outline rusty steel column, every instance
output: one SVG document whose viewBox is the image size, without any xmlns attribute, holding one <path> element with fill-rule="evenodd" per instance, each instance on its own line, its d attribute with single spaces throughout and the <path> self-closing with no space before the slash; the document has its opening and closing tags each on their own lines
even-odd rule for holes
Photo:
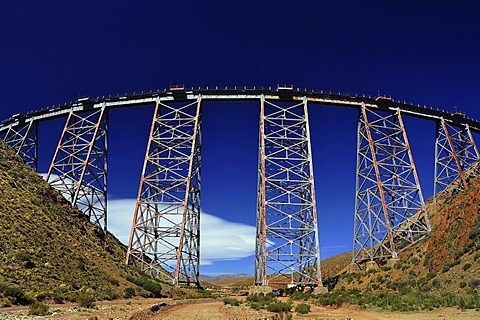
<svg viewBox="0 0 480 320">
<path fill-rule="evenodd" d="M 12 148 L 16 151 L 16 153 L 22 157 L 26 164 L 36 171 L 37 171 L 38 157 L 38 123 L 31 121 L 30 122 L 21 124 L 21 125 L 9 128 L 6 132 L 1 138 Z"/>
<path fill-rule="evenodd" d="M 180 283 L 195 284 L 199 287 L 200 235 L 200 197 L 201 139 L 201 97 L 194 102 L 184 105 L 176 104 L 168 105 L 157 100 L 148 143 L 131 231 L 127 254 L 126 263 L 138 263 L 142 269 L 171 282 L 176 285 Z"/>
<path fill-rule="evenodd" d="M 472 167 L 479 162 L 479 152 L 468 125 L 459 126 L 448 123 L 443 117 L 437 123 L 437 134 L 435 148 L 435 169 L 434 196 L 435 202 L 442 192 L 458 181 L 460 189 L 468 184 L 468 176 L 474 173 L 470 172 Z"/>
<path fill-rule="evenodd" d="M 354 235 L 353 262 L 391 258 L 396 258 L 399 253 L 418 241 L 430 232 L 430 228 L 418 177 L 400 112 L 382 111 L 362 105 L 359 111 L 356 197 Z"/>
<path fill-rule="evenodd" d="M 259 181 L 258 185 L 255 285 L 298 284 L 317 286 L 321 286 L 320 256 L 313 176 L 313 172 L 308 121 L 307 101 L 304 97 L 301 103 L 276 103 L 269 101 L 262 94 L 260 102 Z"/>
<path fill-rule="evenodd" d="M 68 117 L 60 139 L 47 175 L 47 181 L 76 207 L 87 215 L 91 221 L 107 231 L 107 154 L 108 112 L 105 106 L 88 112 L 77 112 L 71 111 Z"/>
</svg>

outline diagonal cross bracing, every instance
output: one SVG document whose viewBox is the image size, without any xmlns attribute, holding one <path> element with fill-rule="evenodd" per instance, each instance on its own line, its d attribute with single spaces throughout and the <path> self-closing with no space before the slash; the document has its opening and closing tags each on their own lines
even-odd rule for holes
<svg viewBox="0 0 480 320">
<path fill-rule="evenodd" d="M 201 135 L 201 98 L 196 101 L 185 105 L 169 105 L 157 101 L 140 185 L 127 254 L 127 262 L 139 262 L 143 270 L 151 271 L 154 276 L 158 275 L 169 280 L 174 284 L 181 282 L 191 283 L 199 285 L 200 197 Z"/>
<path fill-rule="evenodd" d="M 262 285 L 286 283 L 322 285 L 321 278 L 318 231 L 309 130 L 307 103 L 305 98 L 302 103 L 288 104 L 277 104 L 267 101 L 262 95 L 261 100 L 258 195 L 257 206 L 257 220 L 255 284 Z"/>
<path fill-rule="evenodd" d="M 14 127 L 10 127 L 6 132 L 2 138 L 9 146 L 15 150 L 18 155 L 20 155 L 25 162 L 29 166 L 37 172 L 37 152 L 38 130 L 38 124 L 32 121 L 23 125 Z"/>
<path fill-rule="evenodd" d="M 68 117 L 47 176 L 47 181 L 75 206 L 87 215 L 91 221 L 95 223 L 105 230 L 107 229 L 107 148 L 108 116 L 105 106 L 97 110 L 85 113 L 71 112 Z"/>
<path fill-rule="evenodd" d="M 478 150 L 468 125 L 458 126 L 448 123 L 442 118 L 437 123 L 437 133 L 435 145 L 435 180 L 434 187 L 435 199 L 456 180 L 459 180 L 461 186 L 465 186 L 468 181 L 468 172 L 480 159 Z"/>
<path fill-rule="evenodd" d="M 393 257 L 429 233 L 430 229 L 421 189 L 400 111 L 394 112 L 384 112 L 362 106 L 359 113 L 358 134 L 356 200 L 355 213 L 353 261 L 358 262 Z"/>
</svg>

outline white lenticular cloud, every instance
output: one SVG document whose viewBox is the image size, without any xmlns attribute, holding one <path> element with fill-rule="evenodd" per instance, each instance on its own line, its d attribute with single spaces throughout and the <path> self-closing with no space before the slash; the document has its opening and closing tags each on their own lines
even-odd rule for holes
<svg viewBox="0 0 480 320">
<path fill-rule="evenodd" d="M 202 212 L 200 220 L 201 230 L 200 232 L 201 236 L 201 252 L 200 256 L 202 265 L 212 265 L 214 261 L 227 260 L 236 260 L 251 256 L 255 253 L 255 227 L 249 225 L 228 221 L 210 214 Z M 131 227 L 135 205 L 135 199 L 113 199 L 108 201 L 108 229 L 122 242 L 126 244 L 128 243 Z"/>
<path fill-rule="evenodd" d="M 237 260 L 254 255 L 255 251 L 255 238 L 256 230 L 254 226 L 228 221 L 219 217 L 203 212 L 201 212 L 200 224 L 201 228 L 200 233 L 201 237 L 200 242 L 200 256 L 202 265 L 212 265 L 214 261 L 229 260 Z M 109 199 L 107 209 L 108 211 L 107 216 L 108 230 L 112 233 L 124 244 L 128 244 L 136 201 L 135 199 Z M 46 180 L 46 173 L 39 174 Z"/>
</svg>

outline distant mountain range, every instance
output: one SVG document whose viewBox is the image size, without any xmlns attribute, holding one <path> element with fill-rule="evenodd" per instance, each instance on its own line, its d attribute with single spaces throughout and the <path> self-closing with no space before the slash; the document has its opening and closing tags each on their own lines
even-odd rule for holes
<svg viewBox="0 0 480 320">
<path fill-rule="evenodd" d="M 239 282 L 243 282 L 243 281 L 251 279 L 253 285 L 253 275 L 245 274 L 223 274 L 215 276 L 201 275 L 199 279 L 203 282 L 207 282 L 212 284 L 226 286 Z"/>
</svg>

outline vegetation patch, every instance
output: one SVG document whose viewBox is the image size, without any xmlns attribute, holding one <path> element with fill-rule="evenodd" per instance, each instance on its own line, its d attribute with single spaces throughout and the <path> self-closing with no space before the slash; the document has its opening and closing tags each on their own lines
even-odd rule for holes
<svg viewBox="0 0 480 320">
<path fill-rule="evenodd" d="M 474 309 L 480 307 L 480 294 L 473 292 L 462 294 L 455 294 L 447 292 L 439 296 L 434 296 L 424 292 L 418 291 L 413 291 L 401 293 L 389 294 L 384 293 L 376 294 L 369 292 L 363 292 L 357 289 L 349 290 L 338 290 L 319 296 L 316 302 L 321 305 L 325 305 L 339 307 L 346 303 L 359 306 L 364 308 L 375 307 L 393 311 L 405 311 L 432 310 L 441 307 L 458 307 L 462 309 Z"/>
<path fill-rule="evenodd" d="M 29 306 L 29 315 L 34 315 L 43 316 L 48 314 L 49 307 L 45 304 L 40 302 L 35 302 Z"/>
<path fill-rule="evenodd" d="M 303 304 L 298 304 L 295 308 L 295 312 L 299 313 L 300 314 L 306 314 L 310 312 L 310 306 L 306 304 L 302 303 Z"/>
<path fill-rule="evenodd" d="M 238 299 L 232 298 L 227 297 L 223 299 L 224 306 L 225 305 L 239 306 L 241 305 L 241 301 L 237 300 Z"/>
<path fill-rule="evenodd" d="M 82 290 L 78 292 L 78 294 L 76 302 L 77 302 L 79 307 L 88 308 L 92 308 L 94 307 L 95 297 L 93 294 L 93 292 L 87 289 L 88 290 Z"/>
</svg>

